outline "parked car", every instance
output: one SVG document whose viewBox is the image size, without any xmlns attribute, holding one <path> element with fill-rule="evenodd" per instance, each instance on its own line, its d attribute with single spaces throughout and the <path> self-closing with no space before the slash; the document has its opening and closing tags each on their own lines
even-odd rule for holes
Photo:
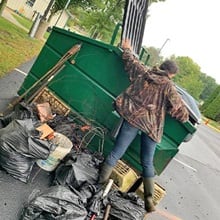
<svg viewBox="0 0 220 220">
<path fill-rule="evenodd" d="M 178 92 L 181 96 L 185 104 L 186 105 L 189 112 L 189 120 L 196 128 L 202 121 L 202 116 L 199 109 L 198 104 L 198 102 L 185 90 L 179 86 L 176 85 L 176 88 Z M 190 141 L 193 136 L 194 135 L 189 133 L 185 139 L 184 138 L 184 142 Z"/>
</svg>

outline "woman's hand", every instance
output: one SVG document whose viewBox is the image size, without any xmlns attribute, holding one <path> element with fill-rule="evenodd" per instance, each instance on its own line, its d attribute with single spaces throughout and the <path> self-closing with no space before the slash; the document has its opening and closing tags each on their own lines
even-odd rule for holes
<svg viewBox="0 0 220 220">
<path fill-rule="evenodd" d="M 124 49 L 128 49 L 132 50 L 131 43 L 130 45 L 130 40 L 128 39 L 123 39 L 122 42 L 121 46 L 123 50 Z"/>
</svg>

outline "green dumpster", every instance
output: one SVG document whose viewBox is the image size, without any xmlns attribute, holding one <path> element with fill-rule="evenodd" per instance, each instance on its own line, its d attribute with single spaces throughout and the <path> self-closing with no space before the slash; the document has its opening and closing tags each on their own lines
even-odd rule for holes
<svg viewBox="0 0 220 220">
<path fill-rule="evenodd" d="M 64 69 L 49 82 L 48 89 L 68 106 L 75 113 L 82 118 L 91 123 L 94 127 L 96 132 L 88 147 L 96 151 L 100 146 L 100 142 L 104 137 L 104 142 L 101 146 L 105 155 L 113 148 L 114 140 L 111 133 L 119 121 L 119 117 L 112 107 L 112 104 L 116 97 L 128 86 L 129 82 L 127 75 L 125 71 L 121 57 L 122 51 L 117 47 L 74 33 L 54 27 L 48 39 L 27 76 L 18 92 L 20 96 L 27 90 L 49 70 L 74 44 L 81 44 L 81 50 L 74 56 L 75 64 L 67 61 Z M 176 155 L 179 146 L 187 135 L 195 133 L 196 129 L 190 122 L 184 123 L 179 122 L 167 115 L 165 123 L 164 134 L 161 143 L 157 145 L 154 164 L 155 164 L 155 169 L 158 175 L 163 171 L 168 163 Z M 140 147 L 139 140 L 139 136 L 137 136 L 126 153 L 123 158 L 127 163 L 137 171 L 141 170 L 139 155 Z"/>
</svg>

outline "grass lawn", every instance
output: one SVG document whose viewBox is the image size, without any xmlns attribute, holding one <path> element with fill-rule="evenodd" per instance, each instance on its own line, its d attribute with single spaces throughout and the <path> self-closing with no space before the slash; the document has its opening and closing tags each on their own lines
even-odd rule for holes
<svg viewBox="0 0 220 220">
<path fill-rule="evenodd" d="M 23 16 L 18 14 L 12 13 L 12 16 L 23 26 L 27 29 L 30 30 L 32 26 L 33 22 L 34 21 L 29 20 L 31 19 L 26 18 Z M 44 38 L 47 39 L 49 37 L 50 33 L 46 32 L 44 35 Z"/>
<path fill-rule="evenodd" d="M 208 118 L 204 117 L 203 118 L 203 123 L 209 125 L 210 125 L 216 129 L 220 132 L 220 123 L 212 120 Z"/>
<path fill-rule="evenodd" d="M 17 15 L 13 13 L 12 12 L 12 16 L 23 26 L 29 30 L 30 30 L 31 27 L 33 23 L 34 22 L 29 19 L 19 15 Z"/>
<path fill-rule="evenodd" d="M 0 78 L 21 64 L 25 62 L 38 55 L 41 49 L 45 42 L 35 39 L 29 37 L 27 32 L 24 30 L 18 27 L 2 17 L 0 17 Z"/>
<path fill-rule="evenodd" d="M 219 123 L 215 121 L 211 120 L 210 119 L 209 124 L 214 127 L 220 131 L 220 123 Z"/>
</svg>

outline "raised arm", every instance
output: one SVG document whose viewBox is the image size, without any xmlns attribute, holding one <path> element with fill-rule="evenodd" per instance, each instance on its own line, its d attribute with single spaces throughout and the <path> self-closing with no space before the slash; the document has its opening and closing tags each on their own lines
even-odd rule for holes
<svg viewBox="0 0 220 220">
<path fill-rule="evenodd" d="M 147 67 L 142 64 L 134 55 L 132 52 L 132 48 L 128 39 L 126 39 L 122 41 L 122 46 L 121 46 L 124 51 L 123 52 L 122 58 L 124 62 L 125 67 L 125 71 L 129 74 L 129 78 L 131 82 L 132 81 L 136 79 L 137 77 L 142 75 L 146 73 L 148 69 L 147 68 Z"/>
<path fill-rule="evenodd" d="M 178 120 L 182 122 L 184 122 L 188 121 L 189 117 L 189 113 L 185 105 L 182 100 L 181 96 L 178 93 L 174 85 L 171 84 L 168 90 L 168 106 L 167 110 L 170 115 Z"/>
</svg>

